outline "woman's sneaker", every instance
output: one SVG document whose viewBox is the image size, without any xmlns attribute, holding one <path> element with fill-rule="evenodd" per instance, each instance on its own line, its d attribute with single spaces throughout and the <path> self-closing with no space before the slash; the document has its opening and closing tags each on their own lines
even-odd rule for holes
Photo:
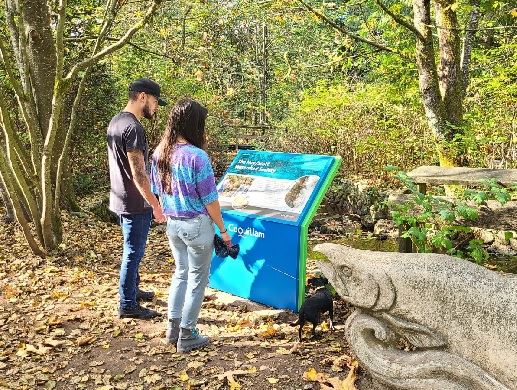
<svg viewBox="0 0 517 390">
<path fill-rule="evenodd" d="M 180 328 L 179 339 L 177 345 L 177 352 L 181 353 L 185 353 L 193 350 L 199 348 L 206 346 L 209 342 L 209 337 L 200 335 L 197 328 L 191 329 L 184 328 Z"/>
<path fill-rule="evenodd" d="M 179 318 L 173 318 L 168 320 L 168 325 L 166 333 L 166 337 L 165 342 L 168 344 L 177 344 L 179 337 L 180 327 L 180 323 L 181 319 Z"/>
</svg>

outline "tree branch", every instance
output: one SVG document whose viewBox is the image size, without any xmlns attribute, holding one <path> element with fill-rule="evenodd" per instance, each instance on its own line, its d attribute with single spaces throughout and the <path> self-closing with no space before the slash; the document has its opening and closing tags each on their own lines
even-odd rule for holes
<svg viewBox="0 0 517 390">
<path fill-rule="evenodd" d="M 175 64 L 180 64 L 177 58 L 161 53 L 145 48 L 134 43 L 130 41 L 125 44 L 132 47 L 138 50 L 147 53 L 154 55 L 158 57 L 165 58 L 171 60 Z M 82 37 L 78 38 L 66 38 L 65 41 L 75 42 L 78 41 L 93 40 L 98 38 L 96 37 Z M 110 37 L 106 37 L 106 41 L 117 41 L 121 38 Z"/>
<path fill-rule="evenodd" d="M 64 30 L 66 18 L 66 8 L 67 0 L 59 0 L 58 14 L 58 18 L 57 22 L 55 43 L 56 57 L 57 58 L 56 65 L 56 79 L 62 79 L 63 75 L 64 61 Z M 54 89 L 54 93 L 56 93 L 56 89 Z"/>
<path fill-rule="evenodd" d="M 469 72 L 471 56 L 471 52 L 474 44 L 474 40 L 478 25 L 479 19 L 480 13 L 479 15 L 480 0 L 471 0 L 471 6 L 473 7 L 471 11 L 469 20 L 468 29 L 465 35 L 462 49 L 461 58 L 462 89 L 463 96 L 465 96 L 466 92 L 469 82 Z"/>
<path fill-rule="evenodd" d="M 455 28 L 447 27 L 439 25 L 434 25 L 430 24 L 426 26 L 428 27 L 438 29 L 458 31 L 473 32 L 481 31 L 498 30 L 508 30 L 517 29 L 517 25 L 505 25 L 489 27 L 463 28 L 457 27 Z M 470 13 L 472 17 L 472 14 L 474 10 Z M 479 14 L 479 10 L 478 8 L 478 12 Z M 469 21 L 470 23 L 470 18 Z"/>
<path fill-rule="evenodd" d="M 376 4 L 385 12 L 398 24 L 404 27 L 413 33 L 417 38 L 418 39 L 423 39 L 423 37 L 420 33 L 413 25 L 408 22 L 402 17 L 399 15 L 397 15 L 384 5 L 381 0 L 375 0 Z"/>
<path fill-rule="evenodd" d="M 35 187 L 28 173 L 22 169 L 24 164 L 21 160 L 20 146 L 13 131 L 11 119 L 5 103 L 5 97 L 0 89 L 0 124 L 3 129 L 6 147 L 6 169 L 8 169 L 10 176 L 15 177 L 11 185 L 17 184 L 13 189 L 26 202 L 23 204 L 27 206 L 34 221 L 38 237 L 42 237 L 41 225 L 37 219 L 38 213 L 36 200 L 31 190 Z M 27 175 L 30 182 L 30 187 L 26 179 Z M 20 167 L 19 159 L 22 162 Z"/>
<path fill-rule="evenodd" d="M 61 188 L 63 172 L 63 168 L 67 160 L 70 141 L 77 122 L 77 115 L 83 94 L 85 89 L 86 81 L 89 76 L 91 69 L 89 65 L 80 81 L 79 85 L 72 107 L 69 126 L 66 131 L 62 148 L 59 152 L 56 174 L 54 198 L 54 209 L 57 213 L 60 209 Z M 96 39 L 94 47 L 92 51 L 92 55 L 96 54 L 106 38 L 114 22 L 117 11 L 116 12 L 118 2 L 114 0 L 109 0 L 106 6 L 104 21 L 100 32 Z"/>
<path fill-rule="evenodd" d="M 24 39 L 20 37 L 20 32 L 15 21 L 21 15 L 16 15 L 17 9 L 15 9 L 18 5 L 16 1 L 6 1 L 6 18 L 9 32 L 11 33 L 11 42 L 17 62 L 23 91 L 22 95 L 17 96 L 21 109 L 22 114 L 28 130 L 31 141 L 31 157 L 35 172 L 39 172 L 43 140 L 43 133 L 38 121 L 36 120 L 37 116 L 37 110 L 32 88 L 32 84 L 30 78 L 30 70 L 27 57 L 27 48 Z"/>
<path fill-rule="evenodd" d="M 39 246 L 35 240 L 26 219 L 25 219 L 22 208 L 19 202 L 16 197 L 16 193 L 14 189 L 12 179 L 7 168 L 7 163 L 3 154 L 4 153 L 0 153 L 0 174 L 1 178 L 5 185 L 7 193 L 13 207 L 16 218 L 21 227 L 25 237 L 33 253 L 43 258 L 46 254 Z"/>
<path fill-rule="evenodd" d="M 8 51 L 6 46 L 6 42 L 3 36 L 0 34 L 0 60 L 2 63 L 7 74 L 8 79 L 15 93 L 20 110 L 23 117 L 28 130 L 29 134 L 33 134 L 35 122 L 31 121 L 28 112 L 28 103 L 22 86 L 16 77 L 15 69 L 8 55 Z M 30 173 L 35 174 L 35 168 L 30 169 L 26 168 L 27 173 L 32 172 Z"/>
<path fill-rule="evenodd" d="M 5 140 L 7 148 L 7 153 L 15 152 L 25 172 L 24 176 L 27 176 L 32 183 L 34 188 L 35 173 L 31 164 L 29 157 L 26 152 L 21 146 L 18 137 L 13 130 L 12 122 L 9 111 L 5 104 L 7 100 L 3 90 L 0 88 L 0 124 L 3 124 L 3 127 L 5 135 Z M 13 149 L 10 149 L 12 144 Z"/>
<path fill-rule="evenodd" d="M 98 62 L 105 57 L 124 46 L 131 39 L 134 34 L 144 27 L 144 26 L 156 11 L 161 1 L 162 0 L 153 0 L 152 6 L 148 10 L 142 19 L 127 31 L 125 35 L 112 45 L 107 47 L 103 50 L 91 57 L 73 66 L 66 77 L 67 80 L 73 80 L 77 75 L 77 73 Z"/>
<path fill-rule="evenodd" d="M 310 12 L 317 16 L 320 19 L 335 29 L 352 38 L 355 40 L 368 44 L 377 48 L 383 51 L 391 52 L 400 56 L 406 58 L 404 55 L 395 49 L 393 49 L 381 44 L 362 37 L 358 35 L 352 33 L 334 21 L 333 21 L 326 16 L 316 10 L 308 4 L 301 0 L 296 0 L 300 3 Z"/>
</svg>

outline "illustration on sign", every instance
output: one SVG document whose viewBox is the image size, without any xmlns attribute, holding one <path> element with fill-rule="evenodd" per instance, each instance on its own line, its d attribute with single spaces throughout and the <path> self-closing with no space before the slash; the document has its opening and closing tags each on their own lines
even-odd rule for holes
<svg viewBox="0 0 517 390">
<path fill-rule="evenodd" d="M 220 202 L 223 208 L 232 208 L 236 210 L 243 210 L 249 208 L 255 211 L 282 211 L 300 214 L 307 202 L 319 179 L 319 176 L 313 175 L 306 175 L 294 180 L 266 178 L 232 174 L 228 174 L 220 185 Z"/>
</svg>

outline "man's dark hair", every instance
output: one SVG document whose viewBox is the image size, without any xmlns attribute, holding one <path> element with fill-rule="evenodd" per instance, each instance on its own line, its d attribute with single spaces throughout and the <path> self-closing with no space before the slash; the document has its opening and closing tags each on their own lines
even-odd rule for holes
<svg viewBox="0 0 517 390">
<path fill-rule="evenodd" d="M 128 93 L 129 100 L 134 101 L 132 102 L 137 101 L 138 97 L 138 96 L 141 92 L 139 91 L 135 91 L 129 90 L 129 95 Z"/>
<path fill-rule="evenodd" d="M 205 134 L 205 122 L 208 110 L 196 101 L 188 98 L 183 98 L 172 109 L 169 116 L 165 131 L 157 148 L 158 152 L 157 163 L 158 173 L 162 189 L 166 193 L 171 194 L 172 190 L 171 185 L 171 172 L 170 172 L 172 156 L 179 136 L 183 137 L 187 142 L 203 150 L 206 141 Z"/>
</svg>

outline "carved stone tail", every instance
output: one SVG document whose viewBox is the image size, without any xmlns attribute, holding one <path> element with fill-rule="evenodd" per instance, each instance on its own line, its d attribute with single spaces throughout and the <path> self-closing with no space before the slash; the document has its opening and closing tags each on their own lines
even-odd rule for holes
<svg viewBox="0 0 517 390">
<path fill-rule="evenodd" d="M 419 350 L 410 352 L 399 350 L 393 346 L 397 336 L 382 320 L 366 314 L 357 309 L 348 319 L 345 325 L 346 337 L 358 359 L 372 375 L 377 380 L 395 389 L 421 390 L 428 389 L 469 390 L 473 389 L 486 390 L 511 390 L 483 369 L 459 356 L 455 355 L 444 350 L 430 349 Z"/>
</svg>

